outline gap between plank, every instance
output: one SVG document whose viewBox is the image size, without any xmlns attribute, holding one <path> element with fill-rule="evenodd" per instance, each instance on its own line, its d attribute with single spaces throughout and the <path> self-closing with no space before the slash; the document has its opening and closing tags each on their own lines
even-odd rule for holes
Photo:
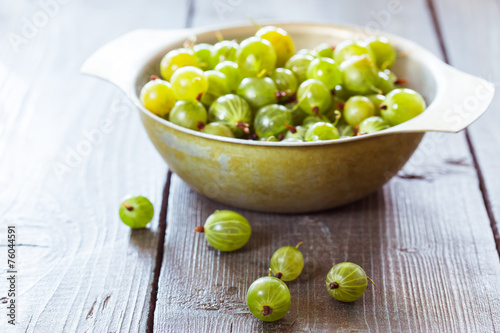
<svg viewBox="0 0 500 333">
<path fill-rule="evenodd" d="M 190 28 L 192 27 L 195 9 L 195 1 L 197 0 L 189 0 L 188 3 L 188 8 L 186 20 L 186 28 Z"/>
<path fill-rule="evenodd" d="M 169 170 L 167 174 L 167 178 L 163 193 L 163 197 L 158 230 L 159 235 L 158 240 L 154 272 L 149 311 L 147 321 L 147 333 L 153 333 L 154 329 L 154 321 L 157 299 L 159 280 L 163 261 L 165 237 L 168 225 L 167 224 L 168 202 L 169 200 L 172 171 Z M 195 9 L 195 0 L 188 0 L 188 6 L 186 18 L 185 28 L 191 28 Z"/>
<path fill-rule="evenodd" d="M 163 196 L 159 220 L 158 233 L 158 239 L 154 272 L 149 310 L 147 321 L 147 332 L 153 332 L 154 328 L 154 317 L 156 306 L 160 273 L 163 261 L 164 249 L 164 244 L 167 225 L 167 219 L 168 205 L 172 172 L 169 170 L 167 174 L 167 180 L 163 192 Z"/>
<path fill-rule="evenodd" d="M 470 136 L 468 129 L 465 129 L 465 133 L 467 144 L 473 160 L 474 167 L 476 171 L 479 183 L 479 186 L 490 223 L 493 234 L 497 252 L 500 257 L 500 235 L 489 197 L 484 176 L 478 161 L 477 155 Z M 440 24 L 439 25 L 438 15 L 434 4 L 434 0 L 426 0 L 431 16 L 433 24 L 439 42 L 439 46 L 444 60 L 448 65 L 450 63 Z"/>
</svg>

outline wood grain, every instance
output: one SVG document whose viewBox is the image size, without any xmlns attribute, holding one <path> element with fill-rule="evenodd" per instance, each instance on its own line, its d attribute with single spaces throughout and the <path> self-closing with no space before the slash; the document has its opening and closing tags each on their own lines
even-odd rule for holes
<svg viewBox="0 0 500 333">
<path fill-rule="evenodd" d="M 186 3 L 170 1 L 150 1 L 148 6 L 134 1 L 93 1 L 72 1 L 60 6 L 55 16 L 16 52 L 4 36 L 9 32 L 20 34 L 24 16 L 29 19 L 41 10 L 39 1 L 2 2 L 0 13 L 1 44 L 0 79 L 0 207 L 1 225 L 0 249 L 5 249 L 6 224 L 16 224 L 18 232 L 18 314 L 16 331 L 39 332 L 137 332 L 146 330 L 157 250 L 157 241 L 164 231 L 158 228 L 158 219 L 166 173 L 166 166 L 150 143 L 137 115 L 123 94 L 109 84 L 79 74 L 79 68 L 85 59 L 107 41 L 136 28 L 177 28 L 184 27 L 187 9 Z M 147 195 L 153 202 L 157 211 L 154 220 L 147 229 L 133 232 L 118 219 L 118 204 L 126 193 Z M 12 332 L 2 313 L 0 332 Z M 6 279 L 3 274 L 0 284 L 1 296 L 5 296 Z"/>
<path fill-rule="evenodd" d="M 500 44 L 498 43 L 500 27 L 500 1 L 486 0 L 478 4 L 466 1 L 436 1 L 434 5 L 439 22 L 438 26 L 440 30 L 444 41 L 443 46 L 450 64 L 469 73 L 477 75 L 495 83 L 496 89 L 500 88 L 500 67 L 497 63 L 500 56 Z M 481 178 L 481 185 L 485 201 L 490 213 L 490 217 L 495 234 L 497 247 L 500 255 L 500 173 L 500 161 L 497 157 L 500 153 L 500 134 L 496 127 L 500 120 L 500 95 L 497 93 L 487 113 L 468 129 L 470 142 L 474 152 Z M 466 112 L 480 96 L 473 95 L 471 99 L 471 105 L 461 106 Z"/>
<path fill-rule="evenodd" d="M 180 330 L 194 332 L 208 331 L 227 332 L 280 331 L 346 331 L 408 332 L 413 331 L 442 332 L 492 332 L 500 327 L 500 291 L 498 287 L 500 268 L 488 217 L 480 190 L 478 177 L 465 135 L 429 134 L 401 173 L 377 193 L 361 201 L 333 211 L 306 215 L 275 215 L 241 211 L 252 223 L 253 235 L 248 245 L 236 253 L 221 253 L 209 247 L 201 235 L 193 234 L 192 229 L 203 222 L 214 210 L 228 208 L 193 192 L 174 175 L 170 194 L 167 233 L 155 315 L 155 330 L 160 332 Z M 387 9 L 388 1 L 363 1 L 341 2 L 302 1 L 243 2 L 221 17 L 210 2 L 197 1 L 195 9 L 194 25 L 213 23 L 218 20 L 226 23 L 244 21 L 249 14 L 256 19 L 287 19 L 322 20 L 366 26 L 376 19 L 374 14 Z M 273 323 L 262 323 L 248 313 L 245 303 L 246 290 L 255 279 L 266 274 L 272 252 L 282 246 L 295 244 L 302 240 L 306 244 L 302 249 L 306 263 L 304 271 L 297 281 L 288 282 L 292 296 L 292 308 L 283 320 Z M 362 299 L 350 305 L 334 301 L 325 290 L 324 279 L 332 264 L 347 260 L 360 264 L 378 285 L 370 288 Z M 415 40 L 440 57 L 439 42 L 425 1 L 405 1 L 401 12 L 393 15 L 381 28 Z"/>
<path fill-rule="evenodd" d="M 172 331 L 213 332 L 290 331 L 401 331 L 488 332 L 500 330 L 500 269 L 479 180 L 465 135 L 427 135 L 420 148 L 399 176 L 373 196 L 337 210 L 311 215 L 275 215 L 241 211 L 251 221 L 254 233 L 248 245 L 236 253 L 224 254 L 210 248 L 201 236 L 191 231 L 216 209 L 227 208 L 193 192 L 174 175 L 168 198 L 168 227 L 163 248 L 163 228 L 158 219 L 166 168 L 153 148 L 124 96 L 110 85 L 77 73 L 83 60 L 105 42 L 135 28 L 179 28 L 183 26 L 247 21 L 247 14 L 257 19 L 286 19 L 319 20 L 380 28 L 415 40 L 438 55 L 442 55 L 425 0 L 404 1 L 401 12 L 382 17 L 393 1 L 381 1 L 235 1 L 223 15 L 218 14 L 212 1 L 147 1 L 68 2 L 15 53 L 7 38 L 0 38 L 0 204 L 1 228 L 0 249 L 4 248 L 5 225 L 17 224 L 19 247 L 19 332 L 141 332 L 153 327 L 157 332 Z M 462 1 L 436 3 L 449 60 L 458 67 L 498 82 L 498 2 L 484 1 L 480 6 Z M 247 311 L 244 298 L 251 281 L 265 274 L 271 253 L 280 246 L 294 244 L 304 240 L 305 271 L 297 281 L 289 283 L 293 303 L 291 312 L 281 321 L 267 325 L 253 318 Z M 324 277 L 332 264 L 347 260 L 360 264 L 377 283 L 355 304 L 342 304 L 331 299 L 324 288 Z M 498 215 L 498 166 L 495 158 L 498 137 L 492 126 L 497 116 L 490 115 L 487 122 L 471 129 L 471 143 L 480 166 L 493 218 Z M 146 230 L 130 232 L 117 218 L 117 203 L 127 193 L 145 194 L 154 202 L 158 214 Z M 0 33 L 21 32 L 23 16 L 29 19 L 40 10 L 40 2 L 17 1 L 0 3 Z M 85 144 L 89 130 L 97 143 Z M 1 319 L 0 331 L 11 331 Z M 94 129 L 100 129 L 102 139 L 96 138 Z M 0 279 L 0 290 L 5 290 L 5 279 Z M 463 49 L 464 38 L 471 47 Z M 82 148 L 85 153 L 70 153 Z"/>
</svg>

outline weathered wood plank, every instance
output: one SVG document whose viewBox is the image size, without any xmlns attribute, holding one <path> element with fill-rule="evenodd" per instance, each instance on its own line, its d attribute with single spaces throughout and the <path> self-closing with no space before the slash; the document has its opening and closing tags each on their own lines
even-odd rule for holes
<svg viewBox="0 0 500 333">
<path fill-rule="evenodd" d="M 30 20 L 34 14 L 41 12 L 40 2 L 17 1 L 2 4 L 0 23 L 1 38 L 0 87 L 0 201 L 1 230 L 0 251 L 4 257 L 6 241 L 5 233 L 7 224 L 16 224 L 18 231 L 18 330 L 32 332 L 145 332 L 149 310 L 158 239 L 164 230 L 158 230 L 158 218 L 167 167 L 150 143 L 137 115 L 123 94 L 109 84 L 80 74 L 79 69 L 84 60 L 99 47 L 113 38 L 136 28 L 177 28 L 185 26 L 186 3 L 170 1 L 151 1 L 146 7 L 143 3 L 127 1 L 76 1 L 59 6 L 56 14 L 16 51 L 5 37 L 8 32 L 22 34 L 23 16 Z M 133 232 L 119 221 L 117 210 L 122 197 L 128 193 L 146 195 L 153 201 L 157 214 L 148 229 Z M 0 322 L 0 332 L 11 332 L 4 313 Z M 4 274 L 0 283 L 1 297 L 5 296 L 6 280 Z"/>
<path fill-rule="evenodd" d="M 155 329 L 160 332 L 173 330 L 233 332 L 270 331 L 441 331 L 450 332 L 473 331 L 494 331 L 500 324 L 498 276 L 500 269 L 487 214 L 478 185 L 477 175 L 465 136 L 462 132 L 457 135 L 432 134 L 426 136 L 420 148 L 401 173 L 377 193 L 361 201 L 333 211 L 306 215 L 276 215 L 241 211 L 252 223 L 253 235 L 248 245 L 236 253 L 221 253 L 210 248 L 201 235 L 192 234 L 193 227 L 202 223 L 213 210 L 228 208 L 193 192 L 174 175 L 170 196 L 167 233 L 155 317 Z M 405 1 L 400 12 L 381 17 L 390 5 L 384 1 L 361 2 L 279 1 L 257 3 L 253 1 L 234 6 L 221 17 L 210 2 L 196 2 L 194 25 L 245 20 L 248 14 L 257 19 L 305 19 L 357 24 L 369 28 L 378 25 L 380 29 L 396 33 L 415 40 L 440 56 L 440 51 L 425 1 Z M 245 303 L 246 290 L 253 280 L 265 274 L 271 254 L 279 247 L 304 241 L 305 270 L 298 280 L 288 283 L 292 294 L 292 309 L 282 321 L 266 324 L 255 319 L 247 311 Z M 377 283 L 377 287 L 370 287 L 364 297 L 353 304 L 344 304 L 334 301 L 325 290 L 324 279 L 331 265 L 346 260 L 360 264 Z"/>
<path fill-rule="evenodd" d="M 482 77 L 495 83 L 497 90 L 500 86 L 500 68 L 498 61 L 500 54 L 500 1 L 486 0 L 479 3 L 474 3 L 466 1 L 436 1 L 434 4 L 446 50 L 450 64 L 460 69 Z M 468 132 L 482 178 L 482 185 L 496 237 L 497 250 L 500 254 L 500 172 L 500 161 L 497 157 L 500 153 L 500 134 L 496 126 L 500 121 L 500 94 L 497 93 L 489 110 L 483 117 L 470 127 Z M 471 104 L 461 106 L 465 112 L 470 108 L 474 108 L 474 102 L 482 96 L 479 94 L 471 96 Z"/>
</svg>

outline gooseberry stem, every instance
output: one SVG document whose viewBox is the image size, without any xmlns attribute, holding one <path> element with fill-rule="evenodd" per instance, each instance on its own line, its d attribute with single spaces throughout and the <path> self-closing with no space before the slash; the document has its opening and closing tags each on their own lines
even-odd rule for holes
<svg viewBox="0 0 500 333">
<path fill-rule="evenodd" d="M 405 84 L 409 81 L 408 80 L 407 78 L 398 78 L 394 83 L 398 85 Z"/>
<path fill-rule="evenodd" d="M 297 100 L 297 104 L 290 110 L 293 112 L 294 112 L 299 108 L 301 103 L 306 99 L 311 89 L 311 86 L 309 86 L 304 94 L 304 96 L 299 100 Z"/>
<path fill-rule="evenodd" d="M 382 90 L 377 88 L 377 87 L 372 86 L 372 87 L 369 88 L 374 92 L 378 94 L 382 94 L 383 92 Z"/>
<path fill-rule="evenodd" d="M 263 77 L 265 74 L 266 76 L 267 70 L 268 69 L 262 69 L 262 71 L 256 76 L 259 78 Z"/>
<path fill-rule="evenodd" d="M 339 288 L 339 284 L 337 282 L 333 282 L 329 284 L 330 289 L 335 289 Z"/>
<path fill-rule="evenodd" d="M 271 277 L 272 275 L 272 271 L 270 267 L 269 270 L 268 276 Z"/>
<path fill-rule="evenodd" d="M 202 226 L 197 226 L 194 230 L 194 232 L 198 232 L 203 233 L 204 231 L 204 227 Z"/>
<path fill-rule="evenodd" d="M 334 112 L 335 116 L 336 114 L 335 121 L 333 124 L 333 126 L 336 126 L 342 115 L 340 111 L 336 110 Z"/>
<path fill-rule="evenodd" d="M 244 133 L 249 134 L 250 132 L 250 128 L 249 130 L 250 125 L 249 124 L 244 122 L 240 120 L 238 121 L 237 121 L 235 125 L 239 128 L 243 130 Z"/>
<path fill-rule="evenodd" d="M 133 206 L 130 205 L 124 202 L 123 205 L 128 211 L 132 211 L 133 210 Z"/>
<path fill-rule="evenodd" d="M 304 245 L 304 242 L 300 241 L 302 242 L 299 242 L 296 246 L 297 250 L 298 249 L 300 245 Z"/>
<path fill-rule="evenodd" d="M 203 93 L 200 93 L 196 98 L 196 99 L 199 103 L 203 95 Z"/>
<path fill-rule="evenodd" d="M 367 275 L 367 278 L 375 287 L 376 285 L 373 280 L 369 277 Z"/>
<path fill-rule="evenodd" d="M 403 52 L 399 52 L 397 55 L 398 58 L 406 57 L 408 56 L 410 52 L 408 51 L 401 51 Z"/>
<path fill-rule="evenodd" d="M 286 97 L 287 95 L 291 93 L 292 92 L 288 89 L 284 91 L 276 91 L 276 94 L 275 94 L 278 99 Z"/>
<path fill-rule="evenodd" d="M 272 314 L 273 311 L 271 307 L 269 306 L 263 306 L 263 310 L 262 312 L 263 316 L 266 316 Z"/>
<path fill-rule="evenodd" d="M 196 36 L 189 36 L 185 41 L 183 44 L 184 49 L 185 48 L 192 49 L 194 46 L 196 42 Z"/>
<path fill-rule="evenodd" d="M 259 30 L 263 27 L 260 25 L 249 15 L 250 16 L 247 16 L 248 19 L 254 27 L 258 30 Z"/>
<path fill-rule="evenodd" d="M 222 33 L 220 31 L 216 31 L 215 33 L 216 37 L 220 43 L 221 42 L 225 40 L 224 39 Z"/>
<path fill-rule="evenodd" d="M 289 124 L 284 123 L 284 127 L 288 129 L 291 133 L 296 133 L 297 131 L 296 127 L 292 125 L 287 125 Z"/>
<path fill-rule="evenodd" d="M 359 129 L 359 125 L 357 125 L 353 127 L 353 136 L 357 136 Z"/>
</svg>

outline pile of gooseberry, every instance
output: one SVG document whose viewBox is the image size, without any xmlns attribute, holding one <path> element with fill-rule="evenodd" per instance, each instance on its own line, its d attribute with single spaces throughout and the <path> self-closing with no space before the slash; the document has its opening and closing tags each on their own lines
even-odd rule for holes
<svg viewBox="0 0 500 333">
<path fill-rule="evenodd" d="M 212 135 L 225 137 L 267 141 L 298 142 L 306 141 L 333 140 L 377 132 L 402 123 L 422 113 L 427 106 L 423 98 L 417 91 L 401 87 L 407 80 L 398 78 L 390 69 L 397 57 L 397 53 L 386 37 L 371 37 L 365 40 L 346 40 L 337 45 L 323 43 L 312 49 L 302 49 L 296 52 L 293 40 L 285 30 L 271 25 L 258 29 L 255 35 L 240 42 L 222 39 L 214 45 L 190 41 L 182 48 L 170 51 L 161 59 L 160 69 L 161 77 L 153 75 L 141 90 L 140 97 L 144 107 L 156 115 L 182 127 Z"/>
<path fill-rule="evenodd" d="M 284 317 L 289 311 L 291 304 L 291 295 L 286 283 L 299 277 L 304 267 L 304 258 L 298 247 L 304 243 L 300 242 L 295 247 L 289 246 L 280 247 L 271 257 L 268 276 L 259 278 L 252 283 L 247 291 L 246 300 L 250 312 L 257 318 L 266 322 L 276 321 Z M 215 212 L 208 217 L 204 225 L 195 228 L 195 232 L 203 233 L 207 241 L 213 248 L 225 252 L 232 252 L 241 248 L 249 241 L 252 231 L 248 220 L 240 214 L 229 210 L 220 210 Z M 332 267 L 326 276 L 326 287 L 331 296 L 342 302 L 352 302 L 361 297 L 366 289 L 368 280 L 373 283 L 360 266 L 349 262 L 343 262 Z M 142 196 L 128 197 L 120 204 L 119 214 L 122 221 L 132 229 L 144 228 L 152 219 L 154 215 L 153 205 L 148 199 Z"/>
<path fill-rule="evenodd" d="M 246 299 L 247 305 L 251 313 L 257 318 L 263 321 L 270 322 L 283 318 L 289 311 L 291 304 L 291 295 L 286 283 L 299 277 L 304 267 L 304 258 L 298 247 L 304 243 L 300 242 L 295 246 L 284 246 L 275 251 L 271 258 L 268 275 L 257 279 L 250 286 L 247 292 Z M 228 252 L 240 249 L 247 243 L 251 235 L 251 228 L 247 219 L 238 213 L 227 210 L 215 212 L 208 217 L 204 225 L 196 227 L 194 231 L 204 233 L 206 239 L 211 246 L 221 251 Z M 360 266 L 349 262 L 344 262 L 335 265 L 330 270 L 326 278 L 326 287 L 331 296 L 342 302 L 352 302 L 361 297 L 367 288 L 367 281 L 371 280 Z"/>
</svg>

